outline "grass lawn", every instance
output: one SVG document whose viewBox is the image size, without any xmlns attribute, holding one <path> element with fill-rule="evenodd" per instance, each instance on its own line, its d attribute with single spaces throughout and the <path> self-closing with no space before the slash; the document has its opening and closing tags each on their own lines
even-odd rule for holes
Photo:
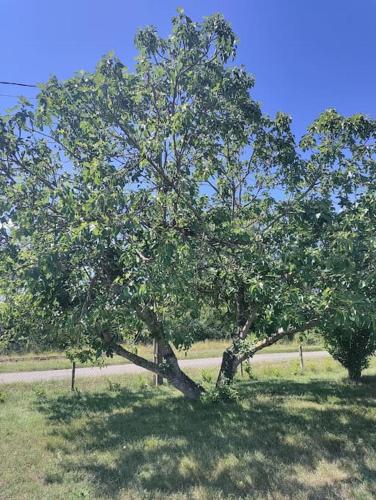
<svg viewBox="0 0 376 500">
<path fill-rule="evenodd" d="M 36 354 L 32 353 L 21 356 L 17 355 L 5 356 L 0 356 L 0 373 L 23 371 L 33 371 L 71 368 L 71 362 L 66 358 L 64 354 L 57 352 L 45 352 L 47 353 Z M 187 351 L 177 351 L 177 355 L 179 359 L 188 359 L 216 357 L 220 357 L 225 349 L 230 345 L 228 341 L 217 340 L 219 341 L 209 341 L 199 342 L 195 344 Z M 263 350 L 262 353 L 292 352 L 299 350 L 299 344 L 295 341 L 278 343 Z M 123 364 L 128 362 L 120 356 L 115 356 L 112 358 L 104 358 L 100 361 L 105 365 L 114 364 Z M 139 346 L 137 352 L 142 356 L 152 360 L 152 346 Z M 309 351 L 322 350 L 323 346 L 319 344 L 313 345 L 303 345 L 304 350 Z M 79 364 L 78 362 L 77 367 L 82 366 L 91 366 L 91 364 Z M 35 356 L 49 359 L 33 359 Z"/>
<path fill-rule="evenodd" d="M 174 390 L 166 386 L 156 389 L 147 385 L 151 377 L 147 375 L 107 379 L 103 378 L 78 380 L 79 392 L 71 394 L 65 382 L 48 382 L 31 385 L 15 384 L 1 387 L 0 420 L 0 499 L 71 499 L 78 498 L 101 499 L 220 499 L 227 498 L 370 499 L 376 497 L 376 359 L 365 373 L 365 383 L 356 387 L 344 381 L 345 372 L 331 359 L 306 361 L 304 376 L 300 374 L 296 361 L 253 367 L 253 379 L 238 380 L 236 384 L 240 397 L 238 402 L 212 404 L 200 402 L 188 403 Z M 205 381 L 215 374 L 205 370 Z M 200 380 L 202 371 L 190 373 Z"/>
</svg>

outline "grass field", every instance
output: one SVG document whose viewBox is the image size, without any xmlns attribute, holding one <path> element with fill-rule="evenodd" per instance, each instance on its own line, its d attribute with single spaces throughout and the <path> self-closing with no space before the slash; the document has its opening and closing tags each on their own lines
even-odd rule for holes
<svg viewBox="0 0 376 500">
<path fill-rule="evenodd" d="M 64 354 L 57 352 L 48 352 L 38 354 L 32 353 L 20 356 L 21 355 L 0 356 L 0 373 L 23 371 L 29 371 L 59 369 L 70 368 L 72 363 L 66 358 Z M 220 357 L 228 345 L 228 341 L 217 340 L 219 341 L 211 341 L 199 342 L 195 344 L 187 351 L 177 351 L 177 355 L 179 359 L 187 359 L 216 357 Z M 299 346 L 294 340 L 293 342 L 278 343 L 263 350 L 262 353 L 285 352 L 292 352 L 298 350 Z M 115 364 L 123 364 L 128 362 L 124 358 L 115 355 L 113 358 L 104 358 L 100 360 L 104 365 Z M 137 352 L 142 356 L 152 360 L 152 346 L 139 346 Z M 308 351 L 324 349 L 320 343 L 313 345 L 303 345 L 304 350 Z M 77 367 L 82 366 L 91 366 L 91 364 L 79 364 L 78 362 Z M 33 359 L 37 357 L 46 359 Z"/>
<path fill-rule="evenodd" d="M 376 359 L 365 373 L 364 384 L 357 386 L 348 384 L 344 379 L 345 371 L 331 358 L 319 361 L 307 361 L 304 375 L 300 375 L 298 363 L 292 362 L 253 367 L 253 379 L 239 379 L 236 383 L 240 398 L 237 402 L 211 404 L 202 402 L 188 403 L 174 390 L 166 386 L 156 389 L 149 386 L 150 376 L 140 376 L 78 380 L 79 393 L 69 393 L 65 383 L 47 382 L 34 385 L 10 385 L 1 387 L 0 420 L 0 496 L 1 500 L 30 499 L 220 499 L 228 498 L 369 499 L 376 497 Z M 207 382 L 215 373 L 205 369 L 204 377 Z M 190 373 L 199 379 L 204 375 L 200 372 Z"/>
</svg>

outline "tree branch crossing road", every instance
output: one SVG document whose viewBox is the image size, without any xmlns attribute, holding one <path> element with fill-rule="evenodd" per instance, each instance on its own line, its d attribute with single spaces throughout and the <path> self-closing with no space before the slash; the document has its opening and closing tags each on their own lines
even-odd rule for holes
<svg viewBox="0 0 376 500">
<path fill-rule="evenodd" d="M 0 384 L 23 383 L 28 383 L 69 379 L 71 376 L 71 369 L 52 370 L 6 373 L 0 373 Z M 147 372 L 146 370 L 133 364 L 122 364 L 118 365 L 111 365 L 104 367 L 85 367 L 76 369 L 76 378 L 122 375 L 128 375 L 139 374 Z M 258 354 L 250 361 L 253 363 L 269 363 L 293 360 L 299 360 L 299 353 L 295 352 L 283 353 Z M 184 369 L 207 368 L 218 366 L 221 364 L 222 358 L 217 357 L 215 358 L 187 359 L 179 361 L 179 365 Z M 323 351 L 304 352 L 304 359 L 318 359 L 331 356 L 327 352 Z"/>
</svg>

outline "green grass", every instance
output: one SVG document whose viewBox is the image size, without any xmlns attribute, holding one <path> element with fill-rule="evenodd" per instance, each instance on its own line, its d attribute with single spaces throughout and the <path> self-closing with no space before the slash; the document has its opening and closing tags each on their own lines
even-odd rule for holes
<svg viewBox="0 0 376 500">
<path fill-rule="evenodd" d="M 71 368 L 71 362 L 66 358 L 64 354 L 57 352 L 48 352 L 39 354 L 33 353 L 22 355 L 0 356 L 0 373 L 24 371 L 34 371 Z M 211 341 L 199 342 L 195 344 L 187 351 L 177 351 L 177 355 L 179 359 L 186 359 L 220 357 L 228 345 L 228 341 L 219 341 Z M 290 352 L 298 351 L 298 344 L 295 341 L 286 343 L 279 343 L 267 348 L 261 352 L 265 353 Z M 100 361 L 106 365 L 113 364 L 123 364 L 128 362 L 120 356 L 115 356 L 112 358 L 104 358 Z M 151 360 L 152 357 L 152 348 L 149 346 L 139 346 L 137 353 Z M 323 346 L 319 344 L 315 345 L 304 345 L 304 351 L 322 350 Z M 77 366 L 90 366 L 93 364 L 77 364 Z M 36 357 L 49 359 L 32 359 Z"/>
<path fill-rule="evenodd" d="M 365 383 L 358 386 L 348 384 L 343 378 L 345 373 L 334 360 L 326 359 L 319 361 L 307 361 L 302 376 L 296 362 L 257 366 L 253 368 L 254 379 L 237 380 L 236 384 L 240 397 L 238 402 L 211 405 L 200 402 L 186 403 L 176 391 L 167 386 L 157 389 L 148 386 L 151 376 L 87 379 L 78 381 L 79 392 L 71 394 L 65 382 L 1 386 L 0 404 L 0 499 L 161 499 L 285 498 L 312 499 L 334 498 L 343 499 L 368 499 L 376 497 L 376 460 L 375 445 L 376 397 L 376 361 L 365 373 Z M 215 371 L 205 370 L 205 381 L 214 376 Z M 197 379 L 202 377 L 202 372 L 191 372 Z"/>
</svg>

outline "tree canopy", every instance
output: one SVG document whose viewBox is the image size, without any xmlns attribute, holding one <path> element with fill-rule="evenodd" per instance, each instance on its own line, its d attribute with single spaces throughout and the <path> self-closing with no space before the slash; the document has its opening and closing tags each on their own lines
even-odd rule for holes
<svg viewBox="0 0 376 500">
<path fill-rule="evenodd" d="M 215 14 L 196 24 L 180 10 L 172 22 L 172 34 L 163 40 L 152 26 L 136 33 L 137 65 L 132 72 L 111 53 L 103 58 L 93 73 L 81 72 L 63 82 L 54 77 L 41 86 L 36 106 L 23 99 L 17 108 L 0 118 L 0 182 L 1 318 L 3 335 L 13 336 L 26 328 L 66 347 L 78 347 L 85 356 L 117 353 L 163 376 L 188 397 L 198 397 L 202 389 L 180 370 L 172 346 L 188 348 L 194 341 L 221 331 L 233 340 L 224 354 L 218 384 L 232 380 L 239 362 L 281 338 L 319 325 L 328 331 L 332 321 L 374 326 L 375 247 L 374 226 L 376 122 L 362 114 L 346 118 L 331 109 L 323 113 L 310 127 L 300 143 L 295 140 L 288 115 L 267 116 L 252 97 L 254 78 L 234 63 L 237 38 L 223 17 Z M 161 360 L 158 364 L 141 358 L 128 347 L 141 338 L 157 339 L 161 347 Z"/>
</svg>

